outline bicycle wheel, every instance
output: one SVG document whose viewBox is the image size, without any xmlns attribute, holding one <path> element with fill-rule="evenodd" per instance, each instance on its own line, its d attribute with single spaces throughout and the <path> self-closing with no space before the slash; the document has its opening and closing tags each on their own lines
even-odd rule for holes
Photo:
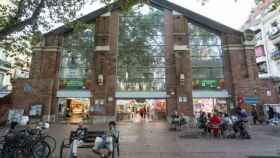
<svg viewBox="0 0 280 158">
<path fill-rule="evenodd" d="M 27 154 L 23 148 L 16 148 L 14 152 L 13 153 L 13 158 L 25 158 L 29 157 L 28 155 L 27 157 L 28 153 Z"/>
<path fill-rule="evenodd" d="M 35 158 L 47 158 L 49 157 L 51 153 L 51 149 L 49 145 L 44 141 L 40 141 L 36 143 L 32 146 L 32 154 L 34 157 Z"/>
<path fill-rule="evenodd" d="M 51 149 L 51 153 L 53 153 L 55 151 L 56 147 L 56 139 L 54 137 L 50 136 L 45 136 L 44 139 L 45 142 L 49 145 Z"/>
</svg>

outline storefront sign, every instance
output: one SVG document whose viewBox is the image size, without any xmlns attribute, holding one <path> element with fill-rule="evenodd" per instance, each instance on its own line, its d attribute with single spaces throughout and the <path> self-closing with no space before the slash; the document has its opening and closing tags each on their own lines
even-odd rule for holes
<svg viewBox="0 0 280 158">
<path fill-rule="evenodd" d="M 85 80 L 76 80 L 70 79 L 72 80 L 62 80 L 60 84 L 60 87 L 63 89 L 85 89 Z"/>
<path fill-rule="evenodd" d="M 194 89 L 223 89 L 224 87 L 224 80 L 193 80 L 192 83 Z"/>
<path fill-rule="evenodd" d="M 247 104 L 252 105 L 256 105 L 259 99 L 256 97 L 244 97 L 244 103 Z"/>
</svg>

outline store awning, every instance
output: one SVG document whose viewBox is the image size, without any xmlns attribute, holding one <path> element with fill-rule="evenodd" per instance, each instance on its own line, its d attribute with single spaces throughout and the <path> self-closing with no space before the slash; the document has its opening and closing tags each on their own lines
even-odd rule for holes
<svg viewBox="0 0 280 158">
<path fill-rule="evenodd" d="M 60 90 L 56 92 L 58 93 L 57 94 L 56 96 L 60 98 L 88 98 L 92 97 L 92 95 L 90 91 L 88 90 Z"/>
<path fill-rule="evenodd" d="M 228 93 L 228 91 L 219 91 L 203 90 L 195 90 L 193 91 L 192 92 L 193 98 L 228 98 L 230 97 Z"/>
<path fill-rule="evenodd" d="M 116 92 L 115 95 L 116 98 L 119 99 L 163 99 L 167 98 L 167 93 L 165 92 Z"/>
</svg>

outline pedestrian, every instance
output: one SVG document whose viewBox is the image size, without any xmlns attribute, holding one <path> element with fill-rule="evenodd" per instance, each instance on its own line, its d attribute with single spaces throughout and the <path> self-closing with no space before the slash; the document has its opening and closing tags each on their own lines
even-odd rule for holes
<svg viewBox="0 0 280 158">
<path fill-rule="evenodd" d="M 273 119 L 274 115 L 274 109 L 270 106 L 269 105 L 268 114 L 268 120 L 269 120 Z"/>
<path fill-rule="evenodd" d="M 257 107 L 253 107 L 251 114 L 252 115 L 253 123 L 255 126 L 257 124 L 258 118 L 258 114 L 256 108 Z"/>
<path fill-rule="evenodd" d="M 144 115 L 144 109 L 142 108 L 140 108 L 139 112 L 142 119 L 143 119 Z"/>
</svg>

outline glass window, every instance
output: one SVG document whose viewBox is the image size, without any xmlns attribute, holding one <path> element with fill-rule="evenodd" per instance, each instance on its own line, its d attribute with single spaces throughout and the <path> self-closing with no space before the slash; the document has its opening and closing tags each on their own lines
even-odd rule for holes
<svg viewBox="0 0 280 158">
<path fill-rule="evenodd" d="M 92 26 L 89 30 L 89 28 L 79 32 L 73 32 L 68 35 L 67 34 L 64 38 L 64 44 L 63 48 L 61 52 L 60 75 L 61 82 L 60 83 L 60 87 L 63 88 L 84 88 L 85 86 L 86 79 L 88 78 L 89 74 L 89 65 L 90 53 L 92 49 L 94 41 L 94 26 Z"/>
<path fill-rule="evenodd" d="M 201 27 L 195 25 L 189 22 L 188 27 L 189 31 L 188 35 L 189 41 L 189 46 L 191 50 L 192 60 L 192 73 L 193 85 L 193 89 L 216 89 L 216 90 L 224 88 L 224 75 L 223 58 L 223 54 L 221 40 L 219 36 Z"/>
<path fill-rule="evenodd" d="M 134 7 L 130 10 L 120 16 L 119 31 L 118 49 L 117 62 L 117 80 L 118 90 L 123 91 L 161 91 L 165 89 L 165 58 L 164 27 L 164 16 L 162 11 L 156 9 L 146 5 L 140 5 Z"/>
<path fill-rule="evenodd" d="M 0 89 L 3 85 L 4 77 L 4 74 L 0 73 Z"/>
<path fill-rule="evenodd" d="M 255 48 L 255 53 L 256 57 L 266 56 L 265 55 L 264 46 L 262 45 L 258 46 Z"/>
<path fill-rule="evenodd" d="M 257 64 L 258 68 L 260 74 L 267 73 L 268 73 L 267 69 L 267 65 L 266 62 L 262 62 Z"/>
</svg>

